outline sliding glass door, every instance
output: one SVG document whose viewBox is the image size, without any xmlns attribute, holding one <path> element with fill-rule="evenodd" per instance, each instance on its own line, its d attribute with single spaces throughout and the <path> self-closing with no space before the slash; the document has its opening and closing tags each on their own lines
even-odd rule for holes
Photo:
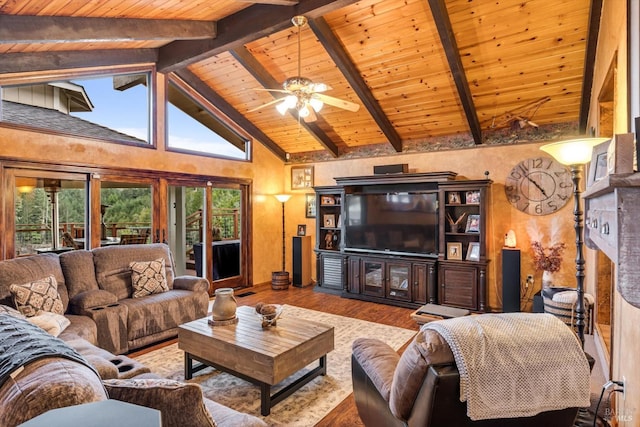
<svg viewBox="0 0 640 427">
<path fill-rule="evenodd" d="M 249 286 L 250 269 L 247 255 L 250 251 L 248 241 L 248 186 L 240 184 L 205 182 L 169 182 L 167 194 L 168 241 L 175 256 L 177 274 L 189 274 L 207 278 L 211 282 L 210 293 L 221 287 L 231 287 L 236 288 Z"/>
</svg>

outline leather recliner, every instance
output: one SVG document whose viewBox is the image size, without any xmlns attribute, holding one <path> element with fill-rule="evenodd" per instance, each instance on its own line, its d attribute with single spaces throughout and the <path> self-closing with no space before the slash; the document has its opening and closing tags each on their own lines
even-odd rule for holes
<svg viewBox="0 0 640 427">
<path fill-rule="evenodd" d="M 568 408 L 560 410 L 544 412 L 532 417 L 497 419 L 474 421 L 467 417 L 467 403 L 460 401 L 460 379 L 451 350 L 445 340 L 433 330 L 421 330 L 401 356 L 385 343 L 376 339 L 362 338 L 354 341 L 352 355 L 352 378 L 355 402 L 362 421 L 368 427 L 419 426 L 446 427 L 468 426 L 485 427 L 512 427 L 540 426 L 551 427 L 572 426 L 579 408 Z"/>
</svg>

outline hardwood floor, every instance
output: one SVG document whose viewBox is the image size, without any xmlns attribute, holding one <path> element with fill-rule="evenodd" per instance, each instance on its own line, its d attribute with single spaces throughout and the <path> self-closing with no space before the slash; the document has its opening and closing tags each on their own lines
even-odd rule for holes
<svg viewBox="0 0 640 427">
<path fill-rule="evenodd" d="M 272 291 L 270 284 L 265 284 L 234 291 L 239 305 L 254 305 L 259 302 L 283 304 L 287 304 L 330 313 L 418 331 L 417 323 L 409 316 L 415 310 L 343 298 L 338 296 L 321 292 L 315 291 L 313 286 L 299 288 L 290 286 L 287 290 Z M 358 415 L 352 394 L 316 425 L 320 427 L 354 427 L 363 426 Z M 162 343 L 130 354 L 129 356 L 136 356 L 168 344 Z"/>
</svg>

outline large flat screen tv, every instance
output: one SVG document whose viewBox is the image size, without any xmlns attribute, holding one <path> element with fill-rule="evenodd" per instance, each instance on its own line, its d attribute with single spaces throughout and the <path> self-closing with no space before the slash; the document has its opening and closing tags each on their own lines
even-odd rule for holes
<svg viewBox="0 0 640 427">
<path fill-rule="evenodd" d="M 437 257 L 438 249 L 438 201 L 437 192 L 426 191 L 420 192 L 354 193 L 345 195 L 345 210 L 346 214 L 345 229 L 345 250 L 369 252 L 378 252 L 388 254 L 408 254 L 431 257 Z"/>
</svg>

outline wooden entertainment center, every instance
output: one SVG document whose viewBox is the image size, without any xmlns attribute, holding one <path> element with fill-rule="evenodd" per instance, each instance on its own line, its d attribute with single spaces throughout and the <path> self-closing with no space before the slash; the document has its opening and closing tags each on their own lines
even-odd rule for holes
<svg viewBox="0 0 640 427">
<path fill-rule="evenodd" d="M 462 308 L 483 313 L 486 309 L 487 267 L 486 248 L 490 180 L 456 180 L 456 173 L 455 172 L 411 173 L 336 178 L 337 185 L 316 187 L 316 246 L 318 289 L 345 297 L 414 308 L 430 303 Z"/>
</svg>

